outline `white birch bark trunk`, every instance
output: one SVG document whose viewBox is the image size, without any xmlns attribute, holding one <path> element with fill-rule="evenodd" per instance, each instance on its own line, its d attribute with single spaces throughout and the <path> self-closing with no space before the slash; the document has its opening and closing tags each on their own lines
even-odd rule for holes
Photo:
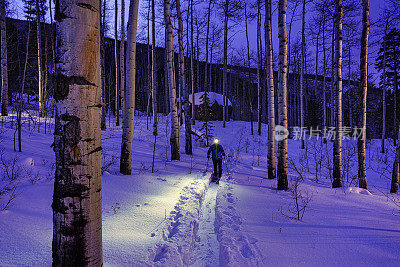
<svg viewBox="0 0 400 267">
<path fill-rule="evenodd" d="M 8 78 L 7 55 L 7 49 L 6 26 L 6 17 L 5 4 L 5 0 L 1 0 L 0 3 L 0 23 L 1 45 L 1 115 L 3 116 L 7 116 L 8 114 Z"/>
<path fill-rule="evenodd" d="M 126 85 L 125 74 L 125 0 L 121 0 L 121 32 L 120 53 L 120 70 L 121 88 L 120 93 L 122 108 L 121 106 L 122 112 L 122 117 L 124 116 L 125 112 L 125 83 Z"/>
<path fill-rule="evenodd" d="M 262 110 L 261 101 L 261 49 L 260 44 L 262 36 L 261 35 L 261 0 L 257 0 L 258 11 L 257 16 L 257 90 L 258 94 L 257 101 L 257 109 L 258 131 L 258 135 L 261 136 L 261 108 Z"/>
<path fill-rule="evenodd" d="M 37 51 L 38 71 L 38 87 L 39 107 L 39 117 L 44 117 L 45 115 L 45 109 L 44 96 L 43 87 L 42 68 L 42 64 L 41 59 L 42 59 L 41 38 L 41 28 L 40 21 L 41 23 L 40 14 L 39 0 L 36 0 L 36 13 L 37 33 Z"/>
<path fill-rule="evenodd" d="M 252 91 L 253 93 L 251 80 L 250 73 L 251 66 L 250 59 L 250 47 L 248 29 L 248 20 L 247 7 L 246 3 L 244 9 L 245 13 L 245 29 L 246 33 L 247 53 L 247 57 L 248 69 L 247 67 L 248 75 L 249 97 L 248 96 L 249 101 L 250 113 L 249 111 L 250 117 L 250 124 L 251 128 L 250 132 L 252 136 L 254 134 L 253 117 L 253 96 Z"/>
<path fill-rule="evenodd" d="M 323 46 L 322 44 L 323 54 L 323 89 L 322 87 L 323 93 L 323 128 L 325 129 L 327 126 L 327 110 L 326 91 L 326 73 L 327 69 L 326 58 L 325 31 L 326 20 L 325 9 L 325 4 L 324 4 L 323 8 L 323 12 L 322 31 L 322 38 Z M 328 142 L 324 135 L 324 140 L 323 138 L 324 143 Z"/>
<path fill-rule="evenodd" d="M 166 42 L 167 56 L 168 77 L 168 81 L 170 90 L 171 128 L 170 145 L 171 143 L 171 160 L 180 160 L 179 147 L 179 125 L 177 105 L 177 94 L 175 78 L 174 58 L 173 39 L 173 29 L 171 19 L 170 0 L 164 0 L 164 15 L 165 23 L 167 30 Z"/>
<path fill-rule="evenodd" d="M 266 69 L 267 87 L 266 89 L 268 93 L 268 151 L 267 155 L 268 175 L 269 179 L 276 179 L 275 154 L 275 91 L 274 87 L 273 66 L 272 24 L 272 17 L 271 0 L 266 0 L 265 3 L 266 20 L 265 27 L 265 33 L 266 43 L 265 47 L 266 55 Z"/>
<path fill-rule="evenodd" d="M 101 107 L 100 50 L 99 0 L 86 0 L 84 4 L 76 0 L 58 0 L 56 4 L 56 12 L 58 47 L 57 46 L 58 62 L 56 68 L 56 87 L 55 94 L 56 106 L 54 142 L 56 165 L 53 200 L 52 206 L 53 212 L 53 266 L 102 266 L 102 233 L 101 204 L 102 200 L 101 191 L 101 136 L 100 121 Z"/>
<path fill-rule="evenodd" d="M 305 114 L 304 105 L 304 97 L 305 99 L 304 90 L 304 85 L 303 87 L 304 79 L 305 55 L 305 12 L 306 0 L 303 0 L 302 9 L 302 28 L 301 33 L 302 31 L 301 52 L 301 57 L 300 62 L 301 60 L 300 85 L 300 123 L 301 131 L 303 131 L 304 127 Z M 305 141 L 304 143 L 305 136 L 302 135 L 300 148 L 303 149 L 305 148 Z"/>
<path fill-rule="evenodd" d="M 192 103 L 192 107 L 191 111 L 192 119 L 192 124 L 195 125 L 195 104 L 194 77 L 194 61 L 193 63 L 194 57 L 194 38 L 193 19 L 193 0 L 189 0 L 190 10 L 190 37 L 190 61 L 191 67 L 190 65 L 191 77 L 191 83 Z"/>
<path fill-rule="evenodd" d="M 100 0 L 100 10 L 101 10 L 99 14 L 100 18 L 100 54 L 101 74 L 101 78 L 102 98 L 103 106 L 101 116 L 101 128 L 102 130 L 106 130 L 106 105 L 109 109 L 110 108 L 106 103 L 106 84 L 105 57 L 104 39 L 105 29 L 105 24 L 106 0 Z"/>
<path fill-rule="evenodd" d="M 225 0 L 224 15 L 224 28 L 223 59 L 223 110 L 223 128 L 227 127 L 226 126 L 227 110 L 226 104 L 227 84 L 227 69 L 228 51 L 227 53 L 228 47 L 228 23 L 229 13 L 228 15 L 229 9 L 229 0 Z"/>
<path fill-rule="evenodd" d="M 53 24 L 52 5 L 52 0 L 49 0 L 49 10 L 51 29 L 51 38 L 52 54 L 52 58 L 53 66 L 55 66 L 56 65 L 55 60 L 55 39 L 54 41 L 55 25 Z M 51 108 L 51 118 L 54 118 L 54 107 L 55 103 L 54 96 L 54 92 L 55 84 L 54 75 L 52 75 L 53 89 L 52 95 L 53 95 L 52 99 Z"/>
<path fill-rule="evenodd" d="M 384 38 L 384 45 L 383 64 L 383 73 L 382 94 L 382 103 L 383 107 L 382 118 L 382 131 L 381 136 L 382 134 L 381 143 L 381 153 L 385 153 L 385 149 L 386 129 L 386 88 L 387 84 L 386 69 L 386 38 Z M 386 30 L 385 32 L 385 37 L 386 35 Z"/>
<path fill-rule="evenodd" d="M 151 0 L 152 16 L 152 38 L 151 55 L 152 59 L 151 66 L 151 76 L 152 74 L 151 84 L 152 102 L 153 128 L 154 142 L 153 146 L 152 167 L 152 173 L 154 172 L 155 156 L 156 143 L 157 139 L 158 131 L 157 105 L 157 101 L 156 78 L 156 54 L 155 21 L 155 0 Z"/>
<path fill-rule="evenodd" d="M 287 33 L 286 24 L 286 20 L 287 0 L 279 0 L 278 7 L 278 23 L 279 31 L 278 35 L 279 41 L 279 52 L 278 93 L 278 117 L 279 125 L 287 129 L 287 101 L 286 103 L 287 95 Z M 288 190 L 287 163 L 287 150 L 288 142 L 287 138 L 278 141 L 278 153 L 277 160 L 278 158 L 277 171 L 277 181 L 278 179 L 277 188 L 279 190 Z"/>
<path fill-rule="evenodd" d="M 136 80 L 136 36 L 137 30 L 138 10 L 139 0 L 130 0 L 129 15 L 127 29 L 127 49 L 126 72 L 126 87 L 124 99 L 125 103 L 125 111 L 122 123 L 122 143 L 121 147 L 120 170 L 121 174 L 129 175 L 131 174 L 132 152 L 133 133 L 134 123 L 135 104 Z"/>
<path fill-rule="evenodd" d="M 180 86 L 183 96 L 182 100 L 183 104 L 184 113 L 185 121 L 185 153 L 188 155 L 192 155 L 192 145 L 191 128 L 190 107 L 188 99 L 188 91 L 186 86 L 185 65 L 184 60 L 185 60 L 184 56 L 183 31 L 183 22 L 180 7 L 180 0 L 176 0 L 176 5 L 179 24 L 178 34 L 179 44 L 179 58 L 180 78 L 179 83 L 180 81 Z"/>
<path fill-rule="evenodd" d="M 118 45 L 118 0 L 115 0 L 115 9 L 114 34 L 115 38 L 114 49 L 115 69 L 115 103 L 114 109 L 115 107 L 116 121 L 116 126 L 119 126 L 120 122 L 119 117 L 119 80 L 118 55 L 117 51 Z"/>
<path fill-rule="evenodd" d="M 358 140 L 358 171 L 359 187 L 362 188 L 367 189 L 366 168 L 366 158 L 365 154 L 366 144 L 366 133 L 367 111 L 367 100 L 368 78 L 368 66 L 367 62 L 368 58 L 368 49 L 369 27 L 369 0 L 362 0 L 363 11 L 362 24 L 363 24 L 361 42 L 360 65 L 360 78 L 361 86 L 360 84 L 361 94 L 361 117 L 360 128 L 364 129 L 363 134 Z"/>
<path fill-rule="evenodd" d="M 392 176 L 391 187 L 390 193 L 394 193 L 397 194 L 399 189 L 399 185 L 400 167 L 400 143 L 398 140 L 397 144 L 396 149 L 395 160 L 394 160 Z M 400 127 L 399 125 L 398 135 L 398 139 L 399 141 L 400 139 Z"/>
<path fill-rule="evenodd" d="M 342 33 L 343 13 L 342 0 L 335 0 L 335 15 L 334 19 L 335 41 L 335 59 L 334 64 L 335 74 L 334 78 L 335 88 L 335 131 L 336 135 L 334 140 L 333 149 L 333 180 L 332 187 L 335 188 L 342 187 L 342 134 L 343 136 L 342 127 L 342 61 Z"/>
<path fill-rule="evenodd" d="M 335 90 L 334 81 L 335 71 L 334 67 L 335 63 L 334 64 L 335 58 L 335 26 L 334 17 L 333 15 L 332 28 L 331 47 L 331 91 L 330 112 L 331 110 L 330 119 L 330 126 L 334 127 L 335 125 Z"/>
<path fill-rule="evenodd" d="M 208 76 L 208 65 L 209 47 L 209 35 L 210 27 L 211 13 L 211 9 L 212 1 L 214 0 L 209 0 L 208 10 L 207 17 L 207 21 L 206 38 L 205 45 L 206 45 L 205 49 L 206 57 L 205 61 L 205 65 L 204 80 L 205 78 L 204 87 L 204 92 L 209 91 Z M 210 78 L 210 83 L 211 81 L 211 76 Z"/>
</svg>

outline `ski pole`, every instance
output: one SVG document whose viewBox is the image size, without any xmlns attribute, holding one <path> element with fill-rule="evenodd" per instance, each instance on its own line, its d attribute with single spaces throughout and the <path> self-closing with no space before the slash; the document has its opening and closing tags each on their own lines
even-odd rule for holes
<svg viewBox="0 0 400 267">
<path fill-rule="evenodd" d="M 208 170 L 209 158 L 207 158 L 207 162 L 205 171 L 204 171 L 203 175 L 207 175 L 206 174 Z"/>
<path fill-rule="evenodd" d="M 230 174 L 229 170 L 226 159 L 225 158 L 226 170 L 227 168 L 228 179 L 230 179 Z"/>
</svg>

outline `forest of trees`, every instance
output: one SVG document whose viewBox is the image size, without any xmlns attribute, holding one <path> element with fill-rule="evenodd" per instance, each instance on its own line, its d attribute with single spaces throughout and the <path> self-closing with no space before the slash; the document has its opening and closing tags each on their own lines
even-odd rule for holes
<svg viewBox="0 0 400 267">
<path fill-rule="evenodd" d="M 170 116 L 170 160 L 180 160 L 180 153 L 193 154 L 192 140 L 196 106 L 189 103 L 189 96 L 204 91 L 203 101 L 208 101 L 208 91 L 223 95 L 223 128 L 228 120 L 228 99 L 233 103 L 232 119 L 251 122 L 251 134 L 261 135 L 262 123 L 268 124 L 268 178 L 277 180 L 277 190 L 288 190 L 288 138 L 275 140 L 275 125 L 289 129 L 296 127 L 303 129 L 331 127 L 336 137 L 333 141 L 333 176 L 332 187 L 342 187 L 342 140 L 344 127 L 364 129 L 358 137 L 358 179 L 360 188 L 367 188 L 365 150 L 367 142 L 372 139 L 382 139 L 381 152 L 385 153 L 385 140 L 390 139 L 397 145 L 393 167 L 391 193 L 398 193 L 400 152 L 400 109 L 398 88 L 400 77 L 400 51 L 399 2 L 394 0 L 389 2 L 376 21 L 370 20 L 369 0 L 314 0 L 244 1 L 238 0 L 176 1 L 129 0 L 129 15 L 125 19 L 125 2 L 104 0 L 64 1 L 24 0 L 24 18 L 12 18 L 13 3 L 1 0 L 0 15 L 1 45 L 1 116 L 17 112 L 19 151 L 21 151 L 21 113 L 30 110 L 37 110 L 39 117 L 55 118 L 54 143 L 56 162 L 53 202 L 53 265 L 102 265 L 101 228 L 101 131 L 110 126 L 110 117 L 116 117 L 116 125 L 122 124 L 120 174 L 130 175 L 135 149 L 132 145 L 135 113 L 148 116 L 155 140 L 154 151 L 158 133 L 157 113 L 163 113 Z M 208 140 L 213 125 L 208 125 L 209 113 L 207 103 L 202 110 L 203 129 Z M 256 46 L 250 43 L 249 24 L 257 25 Z M 179 127 L 185 125 L 185 147 L 182 151 L 179 144 Z M 302 138 L 299 149 L 305 149 L 307 145 Z M 243 46 L 235 47 L 234 42 L 239 42 Z M 276 35 L 278 47 L 273 46 Z M 379 73 L 369 73 L 373 69 Z"/>
</svg>

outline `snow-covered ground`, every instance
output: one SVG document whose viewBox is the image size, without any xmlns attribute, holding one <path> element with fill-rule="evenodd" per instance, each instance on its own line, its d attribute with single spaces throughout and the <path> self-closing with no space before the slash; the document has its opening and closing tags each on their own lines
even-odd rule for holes
<svg viewBox="0 0 400 267">
<path fill-rule="evenodd" d="M 367 176 L 369 191 L 356 188 L 357 160 L 356 147 L 353 141 L 344 142 L 343 158 L 345 188 L 332 190 L 330 176 L 332 155 L 331 144 L 325 145 L 318 141 L 307 141 L 308 150 L 300 151 L 298 142 L 289 140 L 289 176 L 292 190 L 285 192 L 276 191 L 276 180 L 266 180 L 266 125 L 261 136 L 250 136 L 250 124 L 246 122 L 229 122 L 224 130 L 221 122 L 213 122 L 215 134 L 219 138 L 227 153 L 227 161 L 224 165 L 224 174 L 221 185 L 209 184 L 208 179 L 211 173 L 211 163 L 206 173 L 206 150 L 196 140 L 193 158 L 181 153 L 181 161 L 169 162 L 169 119 L 160 115 L 159 134 L 156 146 L 155 169 L 151 174 L 152 151 L 154 139 L 150 123 L 147 131 L 146 117 L 136 116 L 135 121 L 133 167 L 132 176 L 123 176 L 118 173 L 121 136 L 121 127 L 115 127 L 112 120 L 107 130 L 102 132 L 103 160 L 103 238 L 104 264 L 110 266 L 188 266 L 236 266 L 357 265 L 396 266 L 400 259 L 400 209 L 393 201 L 399 201 L 397 196 L 387 194 L 390 186 L 390 167 L 393 163 L 393 145 L 388 141 L 386 154 L 379 154 L 379 142 L 372 140 L 367 147 Z M 54 156 L 51 146 L 53 141 L 51 120 L 42 121 L 38 134 L 38 124 L 31 121 L 30 130 L 27 119 L 24 125 L 22 153 L 14 152 L 12 122 L 1 122 L 0 149 L 2 162 L 0 168 L 3 179 L 6 165 L 11 166 L 15 158 L 15 171 L 20 174 L 15 182 L 17 195 L 11 206 L 5 211 L 0 212 L 0 265 L 51 265 L 52 213 L 51 207 L 53 186 Z M 304 214 L 300 213 L 302 220 L 297 220 L 295 200 L 296 194 L 300 209 L 305 205 Z M 181 148 L 184 148 L 184 127 L 181 127 Z M 195 128 L 199 129 L 202 122 L 197 122 Z"/>
</svg>

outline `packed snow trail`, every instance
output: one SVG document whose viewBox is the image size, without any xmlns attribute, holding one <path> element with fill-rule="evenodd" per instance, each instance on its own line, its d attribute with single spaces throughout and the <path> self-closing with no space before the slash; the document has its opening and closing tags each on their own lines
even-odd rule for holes
<svg viewBox="0 0 400 267">
<path fill-rule="evenodd" d="M 215 229 L 215 217 L 216 199 L 218 191 L 218 185 L 214 183 L 210 183 L 207 189 L 205 194 L 200 212 L 198 236 L 198 239 L 196 243 L 196 248 L 194 251 L 192 261 L 192 266 L 217 266 L 219 262 L 219 243 L 217 239 L 217 235 Z"/>
</svg>

